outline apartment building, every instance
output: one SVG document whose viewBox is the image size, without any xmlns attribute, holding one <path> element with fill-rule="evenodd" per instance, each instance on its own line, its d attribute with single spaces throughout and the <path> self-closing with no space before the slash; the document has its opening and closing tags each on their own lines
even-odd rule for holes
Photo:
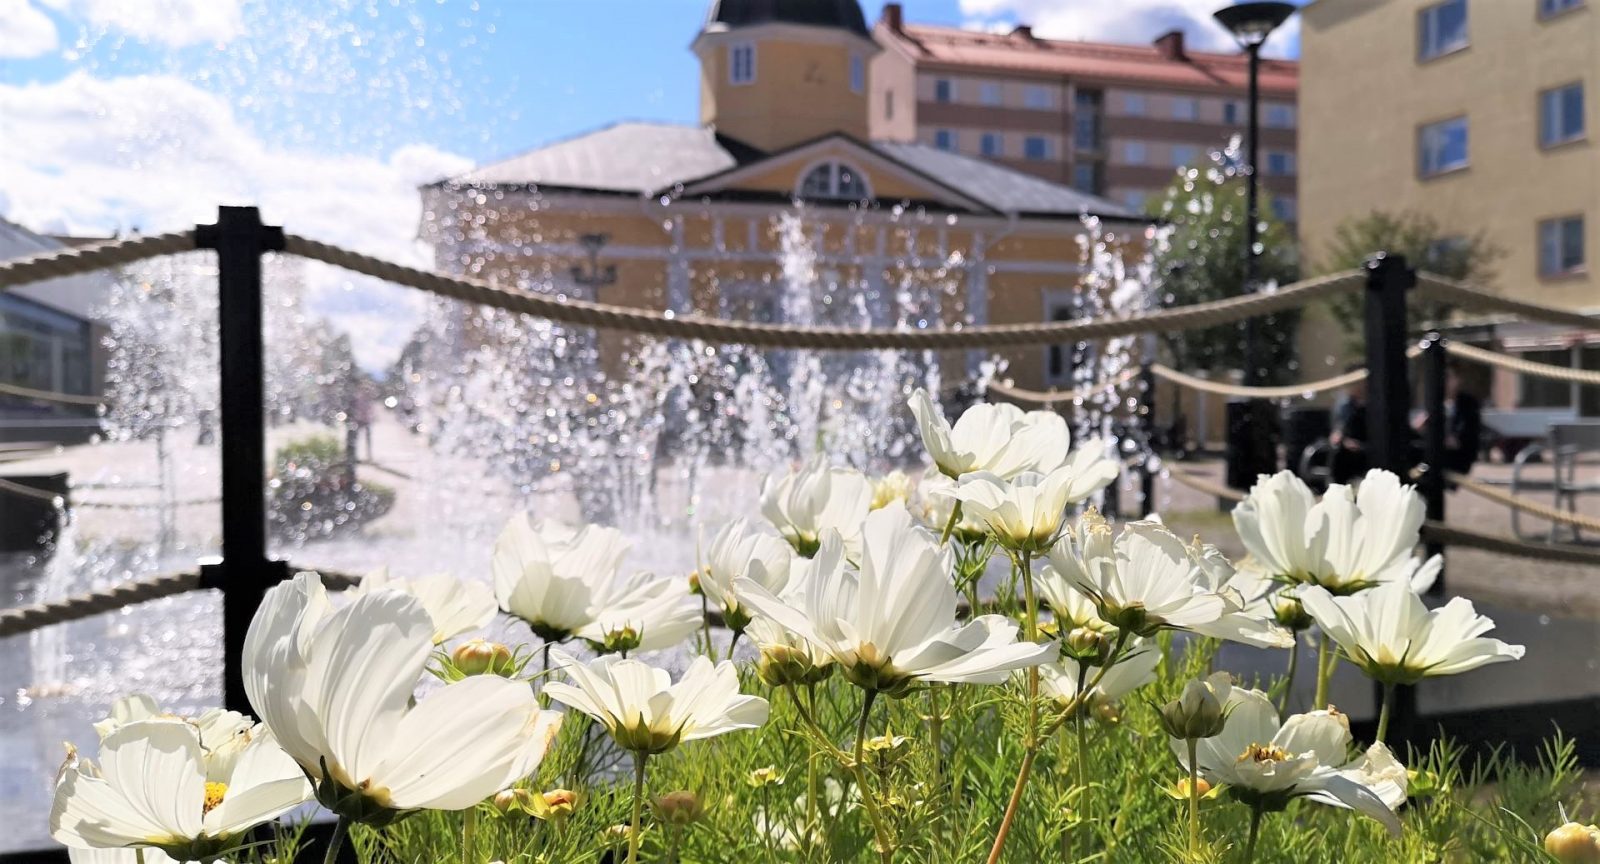
<svg viewBox="0 0 1600 864">
<path fill-rule="evenodd" d="M 1301 235 L 1304 255 L 1314 264 L 1322 259 L 1339 225 L 1377 210 L 1418 212 L 1431 216 L 1450 232 L 1441 242 L 1483 233 L 1502 251 L 1490 286 L 1523 299 L 1600 313 L 1600 291 L 1588 262 L 1600 245 L 1600 166 L 1590 131 L 1596 124 L 1592 98 L 1600 84 L 1600 12 L 1590 0 L 1320 0 L 1303 8 L 1301 115 Z M 1503 375 L 1490 388 L 1497 410 L 1517 415 L 1500 420 L 1520 432 L 1576 416 L 1600 417 L 1600 395 L 1595 389 Z M 1471 335 L 1503 350 L 1527 350 L 1531 360 L 1600 369 L 1600 329 L 1586 336 L 1529 325 L 1479 322 Z"/>
<path fill-rule="evenodd" d="M 869 114 L 873 138 L 908 141 L 996 161 L 1008 167 L 1142 209 L 1172 182 L 1176 168 L 1205 164 L 1208 152 L 1243 134 L 1247 120 L 1247 60 L 1242 53 L 1224 54 L 1189 50 L 1182 31 L 1170 31 L 1148 46 L 1045 40 L 1023 25 L 1003 34 L 915 24 L 904 20 L 901 4 L 887 4 L 872 34 L 883 50 L 873 59 Z M 1285 221 L 1297 221 L 1298 63 L 1267 59 L 1261 69 L 1262 106 L 1261 169 L 1272 204 Z"/>
</svg>

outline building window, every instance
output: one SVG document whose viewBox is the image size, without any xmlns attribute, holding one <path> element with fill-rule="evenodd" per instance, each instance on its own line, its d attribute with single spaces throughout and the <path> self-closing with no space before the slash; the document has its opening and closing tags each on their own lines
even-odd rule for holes
<svg viewBox="0 0 1600 864">
<path fill-rule="evenodd" d="M 1042 136 L 1027 136 L 1024 140 L 1024 157 L 1031 160 L 1047 160 L 1052 158 L 1050 140 Z"/>
<path fill-rule="evenodd" d="M 997 82 L 982 82 L 979 88 L 979 100 L 981 104 L 995 106 L 1003 104 L 1003 92 L 1001 84 Z"/>
<path fill-rule="evenodd" d="M 1082 151 L 1099 151 L 1102 147 L 1101 120 L 1103 100 L 1103 92 L 1096 90 L 1077 90 L 1074 97 L 1073 129 L 1075 148 Z"/>
<path fill-rule="evenodd" d="M 934 85 L 934 98 L 937 103 L 949 103 L 954 101 L 955 86 L 953 81 L 949 79 L 936 79 Z"/>
<path fill-rule="evenodd" d="M 1419 129 L 1418 173 L 1424 178 L 1464 168 L 1468 166 L 1468 122 L 1466 117 L 1458 117 L 1424 126 Z"/>
<path fill-rule="evenodd" d="M 1539 268 L 1541 276 L 1554 277 L 1569 275 L 1583 270 L 1585 265 L 1584 234 L 1584 219 L 1581 215 L 1545 220 L 1539 224 Z"/>
<path fill-rule="evenodd" d="M 860 93 L 865 90 L 866 80 L 866 65 L 865 60 L 861 55 L 852 54 L 850 58 L 850 85 L 853 92 Z"/>
<path fill-rule="evenodd" d="M 1123 95 L 1123 113 L 1128 116 L 1145 116 L 1147 109 L 1146 98 L 1144 94 L 1138 93 L 1127 93 Z"/>
<path fill-rule="evenodd" d="M 1024 103 L 1027 108 L 1039 110 L 1050 110 L 1053 105 L 1050 89 L 1044 86 L 1036 85 L 1028 85 L 1024 91 Z"/>
<path fill-rule="evenodd" d="M 1280 103 L 1270 103 L 1265 105 L 1264 120 L 1264 125 L 1270 128 L 1293 128 L 1295 124 L 1295 108 L 1291 105 Z"/>
<path fill-rule="evenodd" d="M 1232 100 L 1225 100 L 1223 103 L 1223 122 L 1228 125 L 1237 125 L 1241 123 L 1241 112 L 1239 103 Z"/>
<path fill-rule="evenodd" d="M 748 43 L 742 43 L 729 46 L 729 79 L 732 84 L 749 84 L 755 80 L 756 72 L 756 49 L 754 44 Z"/>
<path fill-rule="evenodd" d="M 1581 7 L 1585 5 L 1585 0 L 1539 0 L 1539 13 L 1542 18 L 1552 17 Z"/>
<path fill-rule="evenodd" d="M 1073 167 L 1073 187 L 1083 192 L 1097 195 L 1102 193 L 1104 185 L 1104 171 L 1100 162 L 1078 162 Z"/>
<path fill-rule="evenodd" d="M 1274 176 L 1288 176 L 1295 174 L 1295 161 L 1294 154 L 1285 152 L 1268 152 L 1266 160 L 1266 174 Z"/>
<path fill-rule="evenodd" d="M 1296 221 L 1297 213 L 1297 208 L 1295 199 L 1291 197 L 1273 197 L 1271 201 L 1271 209 L 1278 221 L 1287 223 Z"/>
<path fill-rule="evenodd" d="M 1199 110 L 1198 99 L 1187 97 L 1175 97 L 1172 103 L 1172 113 L 1173 119 L 1184 121 L 1197 121 L 1199 117 Z"/>
<path fill-rule="evenodd" d="M 955 151 L 958 147 L 956 134 L 953 130 L 943 129 L 935 130 L 934 139 L 934 146 L 939 149 L 949 151 Z"/>
<path fill-rule="evenodd" d="M 1571 408 L 1573 384 L 1568 382 L 1521 374 L 1518 404 L 1520 408 Z M 1572 350 L 1562 349 L 1527 351 L 1519 354 L 1520 358 L 1528 361 L 1566 368 L 1573 366 Z"/>
<path fill-rule="evenodd" d="M 1540 95 L 1540 142 L 1543 147 L 1551 147 L 1585 138 L 1584 105 L 1583 87 L 1582 82 L 1543 91 Z"/>
<path fill-rule="evenodd" d="M 1198 159 L 1198 148 L 1192 145 L 1176 144 L 1171 147 L 1171 164 L 1177 168 L 1181 168 L 1193 165 Z"/>
<path fill-rule="evenodd" d="M 1141 165 L 1146 163 L 1147 158 L 1146 145 L 1141 141 L 1126 141 L 1123 146 L 1123 163 L 1131 165 Z"/>
<path fill-rule="evenodd" d="M 829 162 L 817 165 L 805 174 L 797 191 L 797 196 L 803 200 L 826 200 L 863 201 L 871 198 L 871 193 L 863 176 L 855 168 L 839 162 Z"/>
<path fill-rule="evenodd" d="M 1001 133 L 987 132 L 982 134 L 980 141 L 980 154 L 987 157 L 999 157 L 1003 155 L 1003 141 Z"/>
<path fill-rule="evenodd" d="M 1127 208 L 1134 211 L 1143 212 L 1148 198 L 1149 193 L 1145 190 L 1133 189 L 1135 190 L 1124 190 L 1121 195 L 1121 200 Z"/>
<path fill-rule="evenodd" d="M 1466 0 L 1445 0 L 1418 12 L 1418 61 L 1426 61 L 1468 47 L 1468 13 Z"/>
</svg>

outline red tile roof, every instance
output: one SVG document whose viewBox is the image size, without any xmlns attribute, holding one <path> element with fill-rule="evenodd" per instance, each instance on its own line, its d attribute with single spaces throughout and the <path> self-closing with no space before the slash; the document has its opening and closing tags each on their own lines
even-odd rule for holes
<svg viewBox="0 0 1600 864">
<path fill-rule="evenodd" d="M 1182 59 L 1171 59 L 1153 45 L 1130 45 L 1041 39 L 1024 31 L 1000 34 L 945 27 L 905 24 L 895 36 L 922 63 L 979 70 L 1071 76 L 1094 80 L 1164 87 L 1241 90 L 1247 87 L 1247 59 L 1243 53 L 1225 54 L 1189 50 Z M 1261 66 L 1261 86 L 1264 93 L 1294 94 L 1298 83 L 1298 62 L 1268 59 Z M 880 37 L 887 28 L 879 27 Z"/>
</svg>

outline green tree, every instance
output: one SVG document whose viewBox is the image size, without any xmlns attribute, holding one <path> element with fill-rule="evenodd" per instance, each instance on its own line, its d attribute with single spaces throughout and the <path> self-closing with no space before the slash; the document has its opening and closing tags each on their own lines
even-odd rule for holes
<svg viewBox="0 0 1600 864">
<path fill-rule="evenodd" d="M 1166 222 L 1165 235 L 1152 252 L 1160 297 L 1163 306 L 1181 306 L 1236 296 L 1246 291 L 1245 266 L 1247 187 L 1234 142 L 1227 150 L 1212 153 L 1210 167 L 1181 169 L 1151 213 Z M 1243 366 L 1244 324 L 1234 323 L 1203 329 L 1159 334 L 1163 346 L 1174 367 L 1186 370 L 1236 369 Z M 1259 215 L 1261 253 L 1258 272 L 1262 286 L 1292 282 L 1299 277 L 1298 251 L 1291 230 L 1273 215 L 1270 199 L 1263 191 Z M 1271 384 L 1293 368 L 1298 313 L 1291 311 L 1261 317 L 1258 326 L 1259 351 L 1266 381 Z"/>
<path fill-rule="evenodd" d="M 1484 233 L 1462 234 L 1452 231 L 1429 215 L 1408 211 L 1396 213 L 1375 211 L 1347 220 L 1338 226 L 1319 269 L 1323 272 L 1334 272 L 1359 267 L 1377 251 L 1404 255 L 1411 266 L 1449 278 L 1471 283 L 1484 281 L 1492 274 L 1494 262 L 1504 255 L 1504 250 L 1493 244 Z M 1358 352 L 1363 345 L 1363 302 L 1360 292 L 1345 292 L 1332 300 L 1330 305 L 1346 336 L 1347 348 Z M 1453 310 L 1450 306 L 1412 295 L 1408 300 L 1408 319 L 1412 326 L 1445 320 Z"/>
</svg>

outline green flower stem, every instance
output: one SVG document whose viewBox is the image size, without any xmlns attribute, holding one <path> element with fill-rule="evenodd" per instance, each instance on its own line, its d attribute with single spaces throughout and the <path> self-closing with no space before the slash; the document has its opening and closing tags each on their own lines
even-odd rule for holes
<svg viewBox="0 0 1600 864">
<path fill-rule="evenodd" d="M 1293 687 L 1297 672 L 1299 653 L 1299 641 L 1298 634 L 1295 634 L 1293 643 L 1291 647 L 1281 703 L 1279 707 L 1279 717 L 1280 723 L 1287 718 L 1292 697 Z"/>
<path fill-rule="evenodd" d="M 462 843 L 462 858 L 463 864 L 475 864 L 476 859 L 475 850 L 475 840 L 477 817 L 477 809 L 474 805 L 463 812 Z"/>
<path fill-rule="evenodd" d="M 644 794 L 645 772 L 648 754 L 637 752 L 635 756 L 635 777 L 633 806 L 629 841 L 628 864 L 638 864 L 642 832 L 642 810 Z"/>
<path fill-rule="evenodd" d="M 1038 692 L 1039 678 L 1037 666 L 1027 669 L 1027 691 L 1028 717 L 1024 732 L 1024 758 L 988 859 L 988 864 L 997 864 L 1003 852 L 1004 846 L 1015 819 L 1038 752 Z M 1031 571 L 1031 553 L 1021 550 L 1013 558 L 1015 573 L 1019 574 L 1024 587 L 1025 614 L 1023 621 L 1025 637 L 1030 642 L 1037 642 L 1037 603 Z M 1081 698 L 1081 692 L 1074 700 Z"/>
<path fill-rule="evenodd" d="M 679 860 L 681 843 L 684 832 L 684 828 L 675 828 L 670 831 L 669 838 L 669 846 L 667 860 L 668 864 L 678 864 Z"/>
<path fill-rule="evenodd" d="M 1189 738 L 1186 742 L 1189 767 L 1189 859 L 1198 860 L 1200 841 L 1199 806 L 1200 794 L 1198 786 L 1197 744 L 1199 739 Z"/>
<path fill-rule="evenodd" d="M 958 499 L 953 504 L 950 516 L 947 521 L 941 533 L 940 540 L 940 544 L 943 545 L 947 543 L 955 527 L 958 523 L 961 515 L 961 503 Z"/>
<path fill-rule="evenodd" d="M 136 853 L 136 860 L 137 864 L 145 864 L 145 852 L 144 847 L 137 847 L 135 851 Z"/>
<path fill-rule="evenodd" d="M 932 788 L 937 791 L 942 788 L 942 717 L 939 699 L 940 687 L 936 685 L 928 689 L 929 729 Z M 941 820 L 934 827 L 936 839 L 942 840 L 945 821 Z"/>
<path fill-rule="evenodd" d="M 768 864 L 776 864 L 775 850 L 773 844 L 773 836 L 776 817 L 771 805 L 770 784 L 763 784 L 761 791 L 763 812 L 765 816 L 765 829 L 762 833 L 762 842 Z"/>
<path fill-rule="evenodd" d="M 1324 633 L 1319 636 L 1319 646 L 1317 662 L 1317 683 L 1313 705 L 1313 709 L 1318 710 L 1326 709 L 1328 702 L 1328 691 L 1336 659 L 1330 648 L 1332 640 Z"/>
<path fill-rule="evenodd" d="M 874 690 L 868 690 L 865 695 L 861 714 L 858 723 L 851 771 L 855 776 L 857 785 L 873 826 L 881 859 L 887 864 L 893 861 L 893 850 L 887 828 L 872 791 L 869 786 L 864 764 L 864 747 L 870 711 L 878 693 Z"/>
<path fill-rule="evenodd" d="M 702 618 L 705 643 L 705 652 L 713 663 L 717 662 L 712 640 L 708 599 L 702 587 L 701 597 L 702 601 Z"/>
<path fill-rule="evenodd" d="M 736 646 L 742 634 L 741 630 L 733 630 L 730 638 L 727 655 L 728 659 L 732 660 Z"/>
<path fill-rule="evenodd" d="M 1261 807 L 1252 807 L 1250 825 L 1244 860 L 1245 864 L 1254 864 L 1256 849 L 1263 813 Z"/>
<path fill-rule="evenodd" d="M 329 840 L 329 844 L 324 857 L 324 864 L 334 864 L 343 845 L 349 829 L 349 824 L 346 817 L 340 816 L 337 820 Z"/>
<path fill-rule="evenodd" d="M 1392 706 L 1395 693 L 1395 683 L 1383 683 L 1382 688 L 1382 701 L 1375 738 L 1378 743 L 1385 743 L 1392 710 Z"/>
</svg>

